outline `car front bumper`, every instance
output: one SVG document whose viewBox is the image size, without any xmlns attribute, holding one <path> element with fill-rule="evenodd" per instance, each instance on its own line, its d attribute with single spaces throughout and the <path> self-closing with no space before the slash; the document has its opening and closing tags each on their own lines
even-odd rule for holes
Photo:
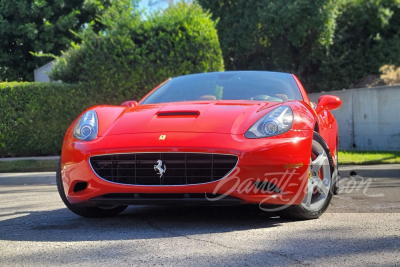
<svg viewBox="0 0 400 267">
<path fill-rule="evenodd" d="M 304 189 L 308 179 L 312 137 L 312 131 L 299 131 L 291 130 L 285 134 L 275 137 L 256 139 L 248 139 L 240 135 L 208 133 L 182 133 L 172 132 L 117 135 L 100 137 L 90 142 L 79 141 L 70 136 L 64 138 L 61 160 L 61 171 L 64 190 L 68 200 L 71 204 L 94 205 L 103 203 L 116 204 L 204 204 L 255 203 L 279 205 L 296 205 L 301 203 L 305 194 Z M 203 184 L 185 185 L 164 185 L 156 186 L 117 184 L 100 178 L 92 169 L 89 159 L 93 156 L 109 154 L 138 153 L 144 152 L 172 152 L 229 154 L 238 156 L 238 163 L 230 174 L 219 180 Z M 255 182 L 262 183 L 270 182 L 279 187 L 279 192 L 272 192 L 256 186 Z M 87 182 L 87 188 L 81 191 L 74 192 L 73 187 L 80 182 Z M 122 198 L 106 199 L 102 196 L 112 194 L 124 194 Z M 208 194 L 200 202 L 198 198 L 187 198 L 188 195 Z M 179 198 L 174 200 L 169 197 L 174 195 L 185 194 L 183 199 Z M 159 140 L 160 135 L 166 135 L 165 140 Z M 157 198 L 151 198 L 151 194 L 157 194 Z M 145 199 L 139 196 L 147 195 Z M 221 198 L 221 195 L 230 197 Z M 168 197 L 162 198 L 163 194 Z"/>
</svg>

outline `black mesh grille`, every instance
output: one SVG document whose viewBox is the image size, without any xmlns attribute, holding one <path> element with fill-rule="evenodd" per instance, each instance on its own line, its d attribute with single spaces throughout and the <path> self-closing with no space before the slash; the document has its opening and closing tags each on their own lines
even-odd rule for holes
<svg viewBox="0 0 400 267">
<path fill-rule="evenodd" d="M 144 185 L 176 185 L 197 184 L 210 182 L 218 180 L 227 175 L 235 166 L 238 160 L 237 156 L 231 155 L 210 154 L 196 153 L 137 153 L 133 154 L 117 154 L 91 157 L 90 162 L 95 172 L 104 179 L 113 182 L 125 184 Z M 158 165 L 158 160 L 162 160 L 162 169 L 166 171 L 160 179 L 159 171 L 154 168 Z"/>
</svg>

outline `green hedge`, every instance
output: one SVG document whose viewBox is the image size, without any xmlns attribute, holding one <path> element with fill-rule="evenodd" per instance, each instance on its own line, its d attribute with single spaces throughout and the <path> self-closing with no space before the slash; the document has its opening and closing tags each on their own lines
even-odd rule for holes
<svg viewBox="0 0 400 267">
<path fill-rule="evenodd" d="M 75 45 L 58 60 L 51 74 L 52 79 L 70 83 L 84 82 L 98 87 L 99 94 L 105 93 L 110 95 L 112 101 L 120 101 L 128 97 L 138 99 L 149 89 L 170 77 L 193 73 L 217 71 L 223 70 L 223 61 L 215 25 L 209 14 L 204 12 L 198 4 L 187 4 L 181 3 L 162 12 L 154 14 L 144 20 L 139 16 L 134 15 L 134 11 L 116 0 L 110 10 L 100 21 L 107 26 L 105 32 L 96 33 L 89 28 L 82 36 L 83 44 Z"/>
<path fill-rule="evenodd" d="M 31 83 L 27 82 L 23 83 L 11 82 L 13 83 L 0 83 L 0 157 L 9 156 L 52 155 L 60 154 L 62 140 L 67 128 L 78 115 L 85 109 L 95 104 L 96 101 L 89 96 L 91 90 L 84 90 L 83 85 L 69 85 L 58 83 Z"/>
</svg>

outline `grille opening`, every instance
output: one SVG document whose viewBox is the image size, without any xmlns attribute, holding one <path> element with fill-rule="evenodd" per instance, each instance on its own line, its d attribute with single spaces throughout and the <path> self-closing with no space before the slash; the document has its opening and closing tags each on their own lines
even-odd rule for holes
<svg viewBox="0 0 400 267">
<path fill-rule="evenodd" d="M 87 187 L 87 182 L 80 182 L 76 183 L 73 189 L 73 191 L 74 193 L 85 190 Z"/>
<path fill-rule="evenodd" d="M 181 185 L 198 184 L 212 182 L 221 179 L 231 172 L 235 167 L 238 160 L 238 156 L 232 155 L 193 153 L 134 153 L 130 154 L 117 154 L 91 157 L 90 162 L 97 175 L 108 181 L 124 184 L 141 185 Z M 156 167 L 160 159 L 162 162 L 161 167 L 163 171 L 162 176 Z"/>
<path fill-rule="evenodd" d="M 263 191 L 263 192 L 276 193 L 281 193 L 281 191 L 278 186 L 273 183 L 269 182 L 265 182 L 258 181 L 254 182 L 255 187 Z"/>
</svg>

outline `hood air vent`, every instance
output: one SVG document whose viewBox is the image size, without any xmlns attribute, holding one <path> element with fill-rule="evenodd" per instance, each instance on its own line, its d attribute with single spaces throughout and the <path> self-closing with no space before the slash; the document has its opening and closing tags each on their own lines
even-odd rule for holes
<svg viewBox="0 0 400 267">
<path fill-rule="evenodd" d="M 160 112 L 156 115 L 159 117 L 177 116 L 189 116 L 196 117 L 200 115 L 201 114 L 197 111 L 167 111 L 163 112 Z"/>
</svg>

